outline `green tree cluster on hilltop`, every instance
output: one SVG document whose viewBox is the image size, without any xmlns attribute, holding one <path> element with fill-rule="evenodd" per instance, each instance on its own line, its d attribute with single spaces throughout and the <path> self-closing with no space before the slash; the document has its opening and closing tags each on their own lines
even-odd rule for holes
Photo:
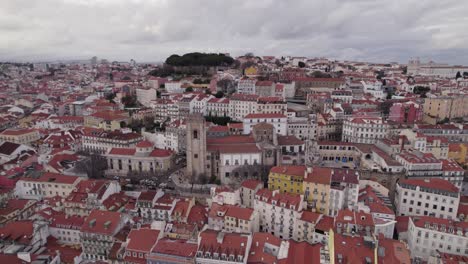
<svg viewBox="0 0 468 264">
<path fill-rule="evenodd" d="M 176 66 L 216 66 L 231 65 L 235 60 L 231 57 L 223 54 L 209 53 L 203 53 L 196 52 L 192 53 L 188 53 L 181 56 L 176 54 L 172 55 L 166 59 L 165 63 L 169 65 Z"/>
</svg>

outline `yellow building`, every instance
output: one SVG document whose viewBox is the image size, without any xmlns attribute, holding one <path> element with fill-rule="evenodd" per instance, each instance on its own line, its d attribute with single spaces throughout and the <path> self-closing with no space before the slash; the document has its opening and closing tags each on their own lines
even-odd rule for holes
<svg viewBox="0 0 468 264">
<path fill-rule="evenodd" d="M 26 145 L 36 141 L 40 139 L 40 134 L 38 130 L 32 129 L 9 129 L 2 131 L 0 134 L 0 140 L 14 142 L 12 143 L 22 144 L 26 144 Z"/>
<path fill-rule="evenodd" d="M 302 194 L 303 190 L 303 182 L 304 174 L 306 170 L 306 166 L 274 166 L 270 171 L 268 185 L 269 190 L 278 190 L 283 193 Z"/>
<path fill-rule="evenodd" d="M 454 144 L 449 144 L 449 147 L 448 158 L 454 160 L 458 163 L 463 166 L 468 165 L 468 159 L 467 161 L 468 151 L 468 144 L 466 143 L 452 143 Z"/>
<path fill-rule="evenodd" d="M 445 96 L 430 98 L 426 98 L 424 104 L 424 121 L 434 124 L 438 121 L 445 120 L 443 119 L 462 118 L 468 116 L 468 108 L 466 107 L 468 104 L 468 96 L 464 95 L 458 95 L 456 96 Z"/>
<path fill-rule="evenodd" d="M 249 76 L 257 76 L 258 74 L 258 69 L 255 67 L 252 66 L 247 68 L 244 71 L 244 75 Z"/>
<path fill-rule="evenodd" d="M 121 123 L 129 124 L 130 118 L 126 112 L 118 111 L 101 111 L 103 112 L 98 112 L 88 116 L 84 116 L 84 125 L 88 127 L 96 127 L 101 128 L 107 131 L 112 131 L 117 130 L 121 128 Z"/>
<path fill-rule="evenodd" d="M 303 188 L 304 198 L 307 203 L 307 207 L 312 210 L 323 214 L 328 214 L 329 210 L 330 193 L 330 189 L 332 176 L 332 169 L 328 168 L 314 167 L 316 168 L 308 168 L 303 178 Z"/>
</svg>

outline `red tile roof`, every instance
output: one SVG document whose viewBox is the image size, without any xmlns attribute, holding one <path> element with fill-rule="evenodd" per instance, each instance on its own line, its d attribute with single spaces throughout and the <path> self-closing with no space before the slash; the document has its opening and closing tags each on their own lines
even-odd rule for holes
<svg viewBox="0 0 468 264">
<path fill-rule="evenodd" d="M 81 229 L 81 232 L 101 234 L 109 235 L 113 235 L 119 231 L 118 229 L 123 217 L 121 213 L 117 212 L 96 210 L 93 210 L 88 216 L 85 221 Z"/>
<path fill-rule="evenodd" d="M 0 228 L 0 239 L 4 241 L 9 241 L 25 245 L 29 245 L 32 241 L 33 237 L 33 221 L 29 220 L 23 220 L 21 221 L 9 222 L 4 226 Z"/>
<path fill-rule="evenodd" d="M 230 217 L 234 218 L 239 219 L 250 221 L 253 213 L 254 213 L 254 210 L 250 208 L 244 208 L 236 206 L 230 206 L 227 211 L 225 215 L 226 217 Z"/>
<path fill-rule="evenodd" d="M 174 240 L 165 238 L 160 240 L 159 240 L 152 250 L 153 253 L 172 256 L 190 258 L 194 258 L 199 244 L 194 243 L 184 240 Z"/>
<path fill-rule="evenodd" d="M 306 170 L 306 166 L 300 165 L 302 166 L 276 166 L 271 168 L 270 173 L 282 174 L 295 176 L 299 176 L 303 177 Z"/>
<path fill-rule="evenodd" d="M 139 148 L 152 148 L 154 146 L 152 142 L 145 140 L 142 141 L 136 144 L 136 147 Z"/>
<path fill-rule="evenodd" d="M 425 225 L 429 225 L 431 230 L 435 230 L 441 232 L 449 233 L 450 228 L 453 228 L 455 235 L 459 229 L 465 236 L 468 235 L 468 222 L 456 222 L 452 220 L 427 216 L 411 216 L 409 221 L 412 221 L 416 227 L 423 228 L 430 228 Z M 442 227 L 445 227 L 445 231 L 442 230 Z"/>
<path fill-rule="evenodd" d="M 37 178 L 27 177 L 22 177 L 21 180 L 31 182 L 53 183 L 69 184 L 73 184 L 74 183 L 81 178 L 77 176 L 73 176 L 56 173 L 48 172 L 44 172 L 41 176 Z"/>
<path fill-rule="evenodd" d="M 301 140 L 295 136 L 283 136 L 279 135 L 277 138 L 278 140 L 278 145 L 282 146 L 299 145 L 304 145 L 305 143 L 305 141 Z"/>
<path fill-rule="evenodd" d="M 132 156 L 136 153 L 136 149 L 134 148 L 112 148 L 109 154 L 116 155 L 128 156 Z"/>
<path fill-rule="evenodd" d="M 335 258 L 335 263 L 365 263 L 367 257 L 371 262 L 369 263 L 375 264 L 375 253 L 374 248 L 370 246 L 364 241 L 363 237 L 354 237 L 341 235 L 334 233 L 334 240 L 335 252 L 334 256 L 329 256 Z M 339 262 L 340 257 L 342 260 Z"/>
<path fill-rule="evenodd" d="M 282 114 L 274 113 L 252 113 L 245 116 L 244 119 L 255 119 L 272 118 L 286 118 L 286 116 Z"/>
<path fill-rule="evenodd" d="M 313 167 L 311 172 L 309 172 L 305 175 L 304 180 L 306 182 L 320 184 L 326 185 L 330 185 L 331 184 L 332 174 L 332 170 L 331 168 L 319 167 Z"/>
<path fill-rule="evenodd" d="M 254 190 L 258 187 L 262 188 L 263 186 L 263 182 L 259 180 L 249 179 L 247 179 L 242 182 L 241 186 L 248 189 Z"/>
<path fill-rule="evenodd" d="M 378 263 L 387 264 L 399 263 L 402 264 L 411 264 L 410 252 L 404 243 L 397 240 L 379 237 L 379 248 L 384 248 L 385 250 L 379 252 L 383 252 L 383 256 L 379 254 Z"/>
<path fill-rule="evenodd" d="M 1 135 L 16 136 L 30 133 L 35 132 L 37 132 L 37 130 L 33 129 L 9 129 L 5 130 L 0 133 Z"/>
<path fill-rule="evenodd" d="M 201 232 L 199 236 L 200 237 L 199 244 L 199 251 L 205 252 L 209 252 L 212 254 L 216 252 L 220 255 L 223 254 L 230 255 L 232 254 L 237 257 L 237 255 L 246 256 L 248 237 L 245 235 L 234 233 L 223 233 L 212 230 L 206 230 Z"/>
<path fill-rule="evenodd" d="M 287 259 L 278 261 L 279 264 L 300 264 L 317 263 L 321 263 L 321 256 L 320 252 L 322 245 L 320 244 L 310 244 L 306 242 L 297 242 L 289 239 L 289 248 L 288 255 Z"/>
<path fill-rule="evenodd" d="M 257 263 L 274 263 L 279 261 L 273 252 L 265 250 L 266 243 L 278 247 L 280 247 L 282 240 L 269 233 L 259 232 L 253 233 L 253 236 L 250 251 L 247 262 L 252 264 Z"/>
<path fill-rule="evenodd" d="M 302 220 L 311 223 L 316 223 L 320 220 L 323 215 L 318 213 L 307 211 L 303 211 L 300 220 Z"/>
<path fill-rule="evenodd" d="M 405 179 L 401 180 L 399 184 L 403 187 L 402 184 L 404 184 L 412 186 L 417 186 L 436 190 L 440 190 L 449 192 L 458 193 L 459 189 L 449 181 L 443 179 L 433 178 L 427 178 L 425 179 Z"/>
<path fill-rule="evenodd" d="M 140 252 L 145 253 L 150 253 L 151 250 L 156 243 L 160 234 L 160 230 L 148 229 L 132 229 L 129 234 L 127 238 L 129 241 L 126 248 L 128 250 Z"/>
<path fill-rule="evenodd" d="M 154 149 L 149 155 L 149 156 L 154 157 L 169 157 L 173 155 L 173 151 L 164 149 Z"/>
</svg>

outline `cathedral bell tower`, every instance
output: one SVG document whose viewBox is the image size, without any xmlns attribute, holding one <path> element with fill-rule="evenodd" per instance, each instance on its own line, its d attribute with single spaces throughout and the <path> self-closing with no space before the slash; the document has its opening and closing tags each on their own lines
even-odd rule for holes
<svg viewBox="0 0 468 264">
<path fill-rule="evenodd" d="M 207 169 L 207 161 L 206 138 L 206 122 L 204 118 L 201 114 L 191 114 L 186 118 L 187 138 L 186 154 L 187 162 L 187 175 L 192 177 L 192 182 L 196 183 L 199 182 L 200 176 L 205 175 L 206 177 Z"/>
</svg>

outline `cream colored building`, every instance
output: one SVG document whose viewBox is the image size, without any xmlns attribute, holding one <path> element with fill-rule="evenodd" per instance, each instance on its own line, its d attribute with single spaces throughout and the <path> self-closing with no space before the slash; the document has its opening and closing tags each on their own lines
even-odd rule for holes
<svg viewBox="0 0 468 264">
<path fill-rule="evenodd" d="M 38 131 L 39 130 L 29 129 L 9 129 L 2 131 L 0 134 L 0 140 L 14 142 L 14 143 L 23 144 L 29 144 L 36 141 L 40 139 L 40 135 Z"/>
<path fill-rule="evenodd" d="M 83 179 L 76 176 L 71 176 L 60 174 L 47 172 L 36 178 L 23 178 L 17 181 L 15 189 L 15 193 L 19 198 L 26 199 L 34 199 L 39 200 L 45 198 L 51 198 L 56 196 L 65 197 L 69 195 L 73 190 L 73 188 Z"/>
<path fill-rule="evenodd" d="M 108 162 L 108 170 L 105 172 L 109 175 L 122 176 L 127 176 L 128 173 L 154 173 L 160 171 L 166 171 L 173 167 L 174 161 L 174 156 L 171 150 L 155 149 L 152 143 L 148 141 L 142 141 L 137 144 L 135 148 L 113 148 L 109 150 L 105 156 Z"/>
<path fill-rule="evenodd" d="M 459 94 L 454 96 L 429 97 L 425 99 L 424 106 L 424 121 L 434 124 L 438 121 L 446 119 L 459 118 L 468 117 L 468 95 L 463 94 Z"/>
</svg>

